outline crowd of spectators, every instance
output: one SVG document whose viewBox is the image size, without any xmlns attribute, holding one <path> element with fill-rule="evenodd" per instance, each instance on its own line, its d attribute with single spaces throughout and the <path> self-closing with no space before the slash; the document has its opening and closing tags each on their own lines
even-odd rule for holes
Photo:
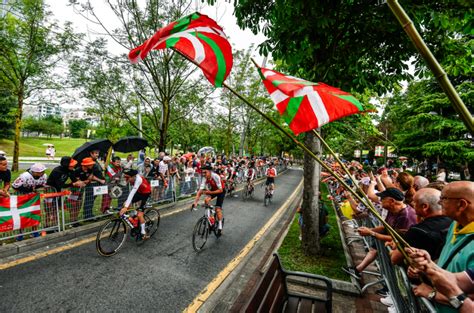
<svg viewBox="0 0 474 313">
<path fill-rule="evenodd" d="M 350 175 L 346 174 L 334 160 L 326 160 L 328 165 L 353 188 L 358 184 L 369 199 L 385 222 L 403 237 L 410 247 L 405 249 L 410 258 L 406 261 L 403 252 L 398 249 L 393 239 L 384 226 L 368 227 L 359 227 L 357 230 L 361 236 L 369 236 L 384 243 L 389 249 L 391 262 L 406 268 L 408 276 L 414 286 L 413 291 L 416 296 L 424 297 L 432 301 L 438 312 L 474 312 L 473 300 L 474 292 L 473 275 L 474 267 L 474 182 L 464 181 L 445 182 L 446 172 L 442 170 L 435 176 L 425 177 L 421 175 L 415 176 L 403 169 L 396 170 L 383 167 L 374 175 L 371 168 L 365 167 L 355 161 L 346 163 L 350 170 Z M 323 172 L 324 181 L 334 185 L 339 202 L 348 204 L 351 209 L 348 218 L 363 220 L 374 216 L 366 206 L 339 185 L 333 176 Z M 343 270 L 358 280 L 362 280 L 363 270 L 377 258 L 377 245 L 373 244 L 362 262 L 352 267 L 344 267 Z M 384 297 L 379 300 L 389 307 L 389 312 L 395 311 L 394 302 L 386 286 L 376 292 Z"/>
<path fill-rule="evenodd" d="M 228 158 L 224 155 L 198 154 L 194 153 L 178 154 L 172 156 L 162 151 L 153 159 L 146 155 L 144 150 L 140 151 L 138 161 L 130 153 L 123 161 L 119 156 L 113 155 L 106 166 L 99 150 L 90 150 L 87 157 L 80 160 L 75 160 L 68 156 L 61 157 L 60 165 L 53 169 L 49 177 L 46 173 L 46 167 L 41 163 L 34 164 L 12 182 L 7 160 L 4 156 L 0 156 L 0 197 L 9 197 L 10 193 L 21 194 L 39 191 L 48 192 L 59 192 L 65 189 L 71 192 L 67 198 L 60 197 L 45 199 L 45 216 L 43 226 L 49 227 L 57 224 L 57 211 L 63 207 L 69 212 L 67 221 L 73 228 L 80 225 L 79 221 L 95 218 L 94 211 L 94 206 L 97 196 L 94 191 L 95 186 L 108 185 L 108 193 L 101 195 L 100 213 L 105 215 L 111 206 L 112 196 L 118 199 L 118 206 L 122 205 L 128 194 L 128 187 L 123 178 L 123 172 L 127 169 L 136 169 L 139 174 L 151 181 L 155 181 L 156 185 L 152 190 L 151 201 L 156 203 L 163 200 L 171 200 L 178 190 L 181 196 L 193 194 L 199 184 L 201 168 L 204 164 L 212 164 L 216 172 L 224 176 L 230 171 L 234 172 L 245 168 L 252 162 L 258 169 L 262 168 L 268 158 L 246 157 L 234 157 Z M 32 236 L 40 236 L 35 231 Z M 276 164 L 282 160 L 275 159 Z M 24 238 L 19 236 L 18 241 Z"/>
</svg>

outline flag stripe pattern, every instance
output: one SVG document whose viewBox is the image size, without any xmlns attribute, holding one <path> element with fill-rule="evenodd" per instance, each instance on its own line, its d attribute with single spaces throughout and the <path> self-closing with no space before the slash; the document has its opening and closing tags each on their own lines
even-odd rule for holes
<svg viewBox="0 0 474 313">
<path fill-rule="evenodd" d="M 156 33 L 141 45 L 131 50 L 129 54 L 129 58 L 132 63 L 136 63 L 145 58 L 151 50 L 156 50 L 168 48 L 174 48 L 189 59 L 197 63 L 210 83 L 219 88 L 227 77 L 232 69 L 233 61 L 231 46 L 226 37 L 221 27 L 213 20 L 207 16 L 196 12 L 172 23 L 163 28 L 159 29 Z"/>
<path fill-rule="evenodd" d="M 0 198 L 0 232 L 22 229 L 39 225 L 41 220 L 40 195 L 35 193 L 32 194 Z"/>
<path fill-rule="evenodd" d="M 269 93 L 272 100 L 285 121 L 296 135 L 322 126 L 330 122 L 346 116 L 364 111 L 363 107 L 357 99 L 348 93 L 334 87 L 321 83 L 315 83 L 307 81 L 294 77 L 285 75 L 276 71 L 264 68 L 259 68 L 260 75 L 266 88 Z"/>
</svg>

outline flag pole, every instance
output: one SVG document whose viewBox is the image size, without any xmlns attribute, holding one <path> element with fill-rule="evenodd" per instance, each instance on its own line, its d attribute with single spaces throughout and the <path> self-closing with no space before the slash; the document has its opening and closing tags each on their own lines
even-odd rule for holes
<svg viewBox="0 0 474 313">
<path fill-rule="evenodd" d="M 380 220 L 384 219 L 380 215 L 371 201 L 366 194 L 358 184 L 356 184 L 354 180 L 349 171 L 345 165 L 322 137 L 317 131 L 313 129 L 312 131 L 318 138 L 322 142 L 324 146 L 336 160 L 340 164 L 344 171 L 352 181 L 355 187 L 356 187 L 360 194 L 362 194 L 365 202 L 361 202 Z M 405 255 L 406 253 L 401 245 L 409 247 L 409 244 L 392 228 L 390 227 L 386 229 L 390 233 L 394 240 L 401 253 Z M 408 256 L 405 257 L 408 259 Z"/>
</svg>

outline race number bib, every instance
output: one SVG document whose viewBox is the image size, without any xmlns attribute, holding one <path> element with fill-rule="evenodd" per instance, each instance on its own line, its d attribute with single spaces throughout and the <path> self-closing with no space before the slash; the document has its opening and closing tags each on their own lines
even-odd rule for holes
<svg viewBox="0 0 474 313">
<path fill-rule="evenodd" d="M 159 180 L 151 180 L 150 182 L 150 186 L 153 187 L 158 187 L 159 185 Z"/>
</svg>

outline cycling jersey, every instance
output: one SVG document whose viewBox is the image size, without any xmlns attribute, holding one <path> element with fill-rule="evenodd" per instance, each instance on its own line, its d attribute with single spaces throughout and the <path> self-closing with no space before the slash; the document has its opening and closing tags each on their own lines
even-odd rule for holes
<svg viewBox="0 0 474 313">
<path fill-rule="evenodd" d="M 277 172 L 276 168 L 268 168 L 266 171 L 265 175 L 269 177 L 275 177 L 277 176 Z"/>
<path fill-rule="evenodd" d="M 220 178 L 216 173 L 212 172 L 211 174 L 211 178 L 209 179 L 206 178 L 202 180 L 201 187 L 200 185 L 200 190 L 203 190 L 207 189 L 211 191 L 215 191 L 220 189 L 224 190 L 225 186 Z"/>
<path fill-rule="evenodd" d="M 246 174 L 247 181 L 248 180 L 254 180 L 256 172 L 255 169 L 251 168 L 249 168 Z"/>
<path fill-rule="evenodd" d="M 134 197 L 136 194 L 140 196 L 146 196 L 150 194 L 151 192 L 151 188 L 150 184 L 147 179 L 142 176 L 138 174 L 137 173 L 135 180 L 135 182 L 131 190 L 127 199 L 124 204 L 124 207 L 129 207 L 133 202 Z M 139 198 L 140 197 L 135 197 L 135 199 Z M 142 203 L 143 207 L 144 203 Z"/>
</svg>

